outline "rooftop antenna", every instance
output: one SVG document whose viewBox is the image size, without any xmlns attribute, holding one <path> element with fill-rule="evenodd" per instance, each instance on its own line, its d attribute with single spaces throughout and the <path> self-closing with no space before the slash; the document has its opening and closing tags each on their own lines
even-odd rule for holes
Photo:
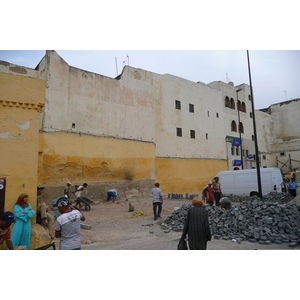
<svg viewBox="0 0 300 300">
<path fill-rule="evenodd" d="M 126 54 L 128 61 L 127 62 L 129 67 L 129 56 L 130 55 Z"/>
<path fill-rule="evenodd" d="M 226 76 L 227 84 L 229 82 L 228 77 L 228 73 L 226 71 Z"/>
<path fill-rule="evenodd" d="M 286 102 L 287 100 L 287 94 L 285 90 L 284 92 L 286 97 Z"/>
<path fill-rule="evenodd" d="M 115 76 L 118 76 L 118 69 L 117 62 L 117 58 L 115 56 L 116 69 L 117 75 Z"/>
</svg>

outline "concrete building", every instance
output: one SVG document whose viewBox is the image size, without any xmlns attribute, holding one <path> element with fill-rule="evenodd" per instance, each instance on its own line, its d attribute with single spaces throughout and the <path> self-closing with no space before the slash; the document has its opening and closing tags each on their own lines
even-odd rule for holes
<svg viewBox="0 0 300 300">
<path fill-rule="evenodd" d="M 236 85 L 219 81 L 206 84 L 199 82 L 193 82 L 168 74 L 158 74 L 127 66 L 117 78 L 111 78 L 69 66 L 55 51 L 47 51 L 45 55 L 35 70 L 26 70 L 34 73 L 45 85 L 45 104 L 40 114 L 38 139 L 35 146 L 38 150 L 38 183 L 46 186 L 49 193 L 45 190 L 45 195 L 51 197 L 60 196 L 59 192 L 69 179 L 74 184 L 89 182 L 89 197 L 94 198 L 104 197 L 107 189 L 112 186 L 117 187 L 120 191 L 120 197 L 127 198 L 132 196 L 147 197 L 155 181 L 159 181 L 164 193 L 200 193 L 209 180 L 220 170 L 240 169 L 241 151 L 237 143 L 241 131 L 244 168 L 255 168 L 252 115 L 250 89 L 247 84 Z M 280 166 L 279 158 L 284 151 L 285 158 L 291 157 L 293 168 L 299 167 L 300 139 L 298 130 L 299 124 L 299 117 L 295 115 L 300 103 L 298 99 L 284 105 L 276 104 L 267 109 L 255 112 L 261 167 Z M 1 73 L 8 73 L 12 65 L 2 62 Z M 237 100 L 237 89 L 241 89 Z M 0 137 L 5 133 L 1 128 Z M 0 139 L 6 143 L 9 139 Z M 238 118 L 239 107 L 240 123 Z M 290 121 L 291 116 L 295 121 Z"/>
</svg>

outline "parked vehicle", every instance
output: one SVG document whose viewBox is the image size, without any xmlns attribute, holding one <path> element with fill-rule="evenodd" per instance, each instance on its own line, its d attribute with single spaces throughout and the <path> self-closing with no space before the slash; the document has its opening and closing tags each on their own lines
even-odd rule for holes
<svg viewBox="0 0 300 300">
<path fill-rule="evenodd" d="M 247 169 L 245 170 L 221 171 L 214 177 L 218 177 L 221 185 L 222 195 L 228 195 L 233 194 L 239 196 L 250 196 L 259 195 L 258 191 L 257 174 L 257 169 Z M 281 185 L 283 181 L 282 171 L 278 168 L 261 168 L 260 171 L 261 177 L 262 195 L 264 196 L 271 192 L 282 192 Z"/>
</svg>

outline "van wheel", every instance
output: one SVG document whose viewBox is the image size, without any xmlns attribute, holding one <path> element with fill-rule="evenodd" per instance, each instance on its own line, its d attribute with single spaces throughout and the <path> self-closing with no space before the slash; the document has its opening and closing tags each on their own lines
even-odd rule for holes
<svg viewBox="0 0 300 300">
<path fill-rule="evenodd" d="M 250 197 L 256 196 L 259 197 L 259 193 L 257 192 L 252 191 L 250 194 Z"/>
</svg>

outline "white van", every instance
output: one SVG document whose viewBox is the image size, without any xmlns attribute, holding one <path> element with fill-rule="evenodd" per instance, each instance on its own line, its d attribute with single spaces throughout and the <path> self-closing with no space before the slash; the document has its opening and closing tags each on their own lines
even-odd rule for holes
<svg viewBox="0 0 300 300">
<path fill-rule="evenodd" d="M 219 181 L 221 185 L 222 194 L 227 195 L 233 194 L 239 196 L 248 196 L 259 195 L 258 191 L 257 176 L 257 169 L 247 169 L 245 170 L 223 171 L 218 173 L 215 177 L 219 177 Z M 264 196 L 271 192 L 282 192 L 281 185 L 283 181 L 282 171 L 278 168 L 261 168 L 260 171 L 261 179 L 262 195 Z"/>
</svg>

